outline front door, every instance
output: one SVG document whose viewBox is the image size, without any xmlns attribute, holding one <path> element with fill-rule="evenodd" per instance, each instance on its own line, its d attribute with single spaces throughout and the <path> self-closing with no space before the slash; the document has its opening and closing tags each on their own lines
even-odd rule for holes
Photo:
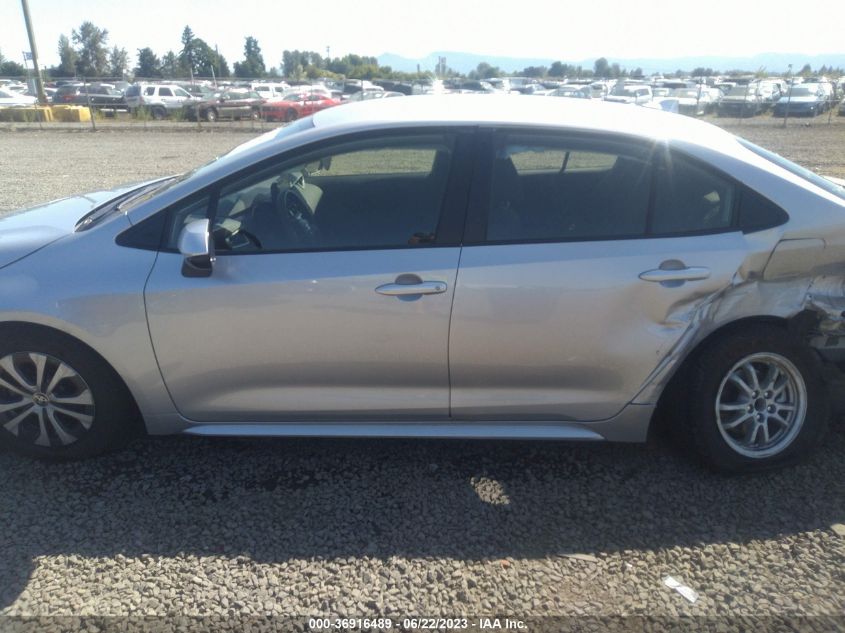
<svg viewBox="0 0 845 633">
<path fill-rule="evenodd" d="M 184 203 L 172 212 L 164 252 L 160 253 L 145 290 L 151 336 L 164 379 L 178 410 L 189 419 L 208 422 L 311 420 L 447 419 L 449 414 L 448 327 L 460 249 L 449 214 L 461 210 L 455 184 L 449 182 L 456 140 L 451 134 L 425 133 L 352 140 L 241 174 L 238 178 Z M 203 215 L 211 217 L 217 256 L 210 278 L 183 277 L 181 255 L 173 251 L 182 226 Z"/>
</svg>

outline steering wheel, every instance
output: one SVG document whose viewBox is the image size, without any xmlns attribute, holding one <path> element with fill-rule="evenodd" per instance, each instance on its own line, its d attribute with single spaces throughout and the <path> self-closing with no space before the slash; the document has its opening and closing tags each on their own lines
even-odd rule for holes
<svg viewBox="0 0 845 633">
<path fill-rule="evenodd" d="M 246 248 L 251 246 L 259 250 L 263 248 L 261 242 L 257 236 L 250 231 L 239 226 L 231 228 L 219 223 L 214 229 L 213 235 L 215 246 L 221 250 L 236 250 Z"/>
<path fill-rule="evenodd" d="M 313 222 L 312 213 L 299 190 L 300 184 L 295 184 L 290 187 L 281 191 L 277 201 L 277 209 L 284 224 L 286 232 L 298 243 L 302 245 L 310 245 L 315 243 L 319 231 Z M 296 182 L 304 184 L 304 177 L 300 177 Z"/>
</svg>

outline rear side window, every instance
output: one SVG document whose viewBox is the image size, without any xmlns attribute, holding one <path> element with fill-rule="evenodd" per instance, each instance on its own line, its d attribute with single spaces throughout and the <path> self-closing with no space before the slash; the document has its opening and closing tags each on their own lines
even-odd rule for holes
<svg viewBox="0 0 845 633">
<path fill-rule="evenodd" d="M 147 87 L 145 90 L 144 94 L 147 96 L 151 96 L 155 94 L 155 87 Z"/>
<path fill-rule="evenodd" d="M 705 232 L 722 230 L 732 227 L 735 191 L 733 183 L 702 166 L 676 154 L 667 154 L 666 159 L 658 170 L 653 205 L 651 233 L 658 235 Z"/>
<path fill-rule="evenodd" d="M 617 143 L 567 141 L 535 136 L 509 135 L 499 138 L 492 167 L 490 200 L 485 239 L 490 242 L 601 239 L 644 236 L 646 232 L 652 174 L 649 152 Z"/>
<path fill-rule="evenodd" d="M 162 87 L 159 90 L 159 96 L 163 96 L 162 97 L 166 96 L 168 97 L 173 96 L 172 92 L 170 88 Z"/>
</svg>

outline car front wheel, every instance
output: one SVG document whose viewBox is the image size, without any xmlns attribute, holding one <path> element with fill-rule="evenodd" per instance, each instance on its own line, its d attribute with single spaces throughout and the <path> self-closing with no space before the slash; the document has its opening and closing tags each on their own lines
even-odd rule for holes
<svg viewBox="0 0 845 633">
<path fill-rule="evenodd" d="M 0 444 L 15 452 L 29 456 L 57 460 L 79 459 L 96 455 L 118 447 L 131 438 L 136 427 L 135 410 L 123 384 L 111 368 L 89 349 L 70 338 L 49 331 L 17 330 L 0 345 Z"/>
<path fill-rule="evenodd" d="M 753 329 L 737 331 L 718 340 L 701 354 L 692 372 L 692 382 L 689 389 L 690 421 L 696 446 L 704 460 L 718 470 L 735 472 L 759 470 L 789 464 L 807 456 L 818 444 L 826 430 L 829 415 L 828 394 L 823 380 L 820 360 L 804 343 L 791 337 L 786 330 L 773 325 L 762 325 Z"/>
</svg>

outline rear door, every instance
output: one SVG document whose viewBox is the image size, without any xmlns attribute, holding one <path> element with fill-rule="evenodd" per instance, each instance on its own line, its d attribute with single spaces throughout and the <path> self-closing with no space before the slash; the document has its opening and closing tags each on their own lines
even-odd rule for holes
<svg viewBox="0 0 845 633">
<path fill-rule="evenodd" d="M 474 187 L 453 309 L 450 334 L 451 411 L 454 419 L 524 419 L 599 420 L 612 417 L 636 396 L 644 382 L 686 330 L 693 307 L 729 284 L 746 253 L 746 239 L 735 227 L 735 188 L 731 182 L 695 162 L 651 146 L 613 137 L 539 134 L 528 132 L 497 133 L 488 137 L 481 174 Z"/>
</svg>

